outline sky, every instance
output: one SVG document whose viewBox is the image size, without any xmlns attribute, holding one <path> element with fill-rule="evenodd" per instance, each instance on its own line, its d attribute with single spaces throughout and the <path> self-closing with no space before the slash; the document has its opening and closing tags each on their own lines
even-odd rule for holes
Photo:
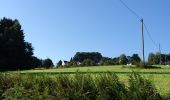
<svg viewBox="0 0 170 100">
<path fill-rule="evenodd" d="M 70 60 L 70 58 L 74 56 L 76 52 L 100 52 L 104 56 L 110 57 L 114 57 L 118 56 L 122 54 L 131 55 L 135 53 L 142 55 L 141 21 L 133 14 L 118 0 L 0 0 L 0 20 L 4 17 L 14 19 L 18 19 L 21 24 L 25 34 L 25 40 L 31 43 L 34 48 L 34 55 L 42 59 L 51 58 L 55 64 L 60 60 Z M 146 30 L 144 30 L 145 44 L 145 53 L 146 57 L 151 52 L 155 53 L 158 52 L 158 44 L 160 43 L 162 53 L 170 53 L 169 39 L 170 35 L 170 15 L 169 11 L 170 7 L 170 0 L 121 0 L 124 2 L 143 19 L 146 26 L 152 38 L 156 45 L 152 42 L 148 35 Z"/>
</svg>

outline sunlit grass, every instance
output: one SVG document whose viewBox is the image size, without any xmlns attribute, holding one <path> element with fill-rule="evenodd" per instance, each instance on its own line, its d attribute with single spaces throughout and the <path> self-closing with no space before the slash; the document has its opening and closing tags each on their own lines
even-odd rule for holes
<svg viewBox="0 0 170 100">
<path fill-rule="evenodd" d="M 136 71 L 134 72 L 140 72 L 141 75 L 150 80 L 154 83 L 156 87 L 161 94 L 166 94 L 170 93 L 170 75 L 170 66 L 161 66 L 161 68 L 155 69 L 151 69 L 135 68 L 131 68 L 128 66 L 126 66 L 122 67 L 121 65 L 118 65 L 114 66 L 102 66 L 86 67 L 82 67 L 64 68 L 46 69 L 36 69 L 32 70 L 16 71 L 14 72 L 21 73 L 36 73 L 45 74 L 50 75 L 49 73 L 53 73 L 51 76 L 59 75 L 60 73 L 65 74 L 72 72 L 71 74 L 75 73 L 76 72 L 86 72 L 95 74 L 92 72 L 101 72 L 99 73 L 107 72 L 115 72 L 119 76 L 120 80 L 126 84 L 128 83 L 128 74 L 129 76 L 130 72 Z"/>
<path fill-rule="evenodd" d="M 108 72 L 133 72 L 131 71 L 140 72 L 150 72 L 165 73 L 170 73 L 170 67 L 168 66 L 161 66 L 161 68 L 150 69 L 138 68 L 133 68 L 135 67 L 129 68 L 131 67 L 127 66 L 122 67 L 121 65 L 118 65 L 114 66 L 101 66 L 85 67 L 77 67 L 67 68 L 63 68 L 47 69 L 38 69 L 30 70 L 18 71 L 21 73 L 37 73 L 41 72 L 48 73 L 48 72 L 53 73 L 68 72 L 78 72 L 76 71 L 83 72 L 106 72 L 110 71 Z"/>
</svg>

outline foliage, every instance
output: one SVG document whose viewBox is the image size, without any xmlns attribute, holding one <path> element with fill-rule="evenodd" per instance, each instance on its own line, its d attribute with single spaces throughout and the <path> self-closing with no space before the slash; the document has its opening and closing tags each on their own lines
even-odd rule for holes
<svg viewBox="0 0 170 100">
<path fill-rule="evenodd" d="M 104 100 L 128 100 L 128 91 L 124 84 L 120 82 L 118 77 L 117 75 L 113 73 L 108 73 L 110 74 L 99 75 L 101 76 L 97 77 L 97 87 L 99 91 L 99 95 L 97 99 Z"/>
<path fill-rule="evenodd" d="M 129 76 L 129 83 L 128 87 L 126 86 L 121 82 L 120 82 L 118 77 L 115 73 L 102 74 L 94 76 L 95 75 L 85 74 L 87 75 L 76 73 L 78 74 L 72 75 L 60 75 L 51 77 L 46 75 L 36 76 L 30 74 L 22 75 L 22 76 L 15 74 L 16 75 L 8 74 L 1 74 L 0 77 L 1 84 L 0 87 L 0 98 L 3 99 L 34 99 L 39 100 L 43 99 L 72 100 L 122 100 L 160 100 L 161 98 L 160 94 L 157 91 L 155 87 L 150 81 L 143 78 L 139 75 L 135 73 Z"/>
<path fill-rule="evenodd" d="M 135 65 L 140 63 L 141 61 L 140 56 L 139 58 L 138 54 L 133 54 L 131 58 L 132 64 Z"/>
<path fill-rule="evenodd" d="M 133 100 L 160 100 L 161 98 L 160 94 L 158 93 L 155 87 L 149 80 L 142 78 L 139 74 L 133 73 L 133 74 L 129 76 L 129 92 L 130 90 L 129 94 L 130 92 L 129 97 Z"/>
<path fill-rule="evenodd" d="M 60 59 L 57 64 L 57 67 L 61 67 L 62 65 L 62 61 Z"/>
<path fill-rule="evenodd" d="M 81 66 L 95 66 L 96 64 L 93 60 L 89 59 L 85 59 L 81 64 Z"/>
<path fill-rule="evenodd" d="M 150 53 L 148 57 L 148 63 L 152 65 L 161 64 L 170 64 L 170 54 L 162 54 L 158 53 L 154 54 L 155 53 Z M 161 60 L 160 58 L 161 56 Z"/>
<path fill-rule="evenodd" d="M 123 54 L 118 57 L 112 58 L 106 57 L 102 57 L 101 53 L 97 52 L 77 52 L 74 56 L 74 57 L 70 59 L 70 62 L 66 65 L 63 67 L 68 67 L 83 66 L 87 66 L 102 65 L 125 65 L 129 63 L 130 65 L 130 63 L 135 64 L 139 63 L 141 60 L 139 56 L 137 55 L 139 54 L 133 54 L 131 58 L 131 56 L 127 56 L 124 54 Z M 93 62 L 96 64 L 91 63 Z M 90 63 L 87 63 L 88 62 Z"/>
<path fill-rule="evenodd" d="M 148 57 L 148 63 L 152 65 L 155 64 L 156 64 L 155 61 L 155 54 L 151 53 L 150 53 Z"/>
<path fill-rule="evenodd" d="M 52 60 L 49 58 L 48 58 L 42 61 L 42 67 L 46 68 L 50 68 L 54 66 Z"/>
<path fill-rule="evenodd" d="M 42 65 L 42 60 L 34 56 L 32 56 L 32 58 L 30 62 L 28 63 L 30 63 L 30 67 L 28 68 L 40 68 Z"/>
<path fill-rule="evenodd" d="M 142 61 L 138 63 L 136 63 L 136 67 L 141 68 L 145 68 L 147 65 Z"/>
<path fill-rule="evenodd" d="M 126 65 L 128 61 L 128 59 L 127 59 L 125 54 L 121 54 L 123 55 L 120 55 L 119 60 L 119 64 L 122 65 Z"/>
<path fill-rule="evenodd" d="M 72 60 L 72 61 L 68 63 L 69 68 L 70 67 L 74 67 L 81 66 L 81 64 L 78 64 L 78 62 Z"/>
<path fill-rule="evenodd" d="M 103 57 L 100 61 L 100 63 L 99 61 L 100 65 L 115 65 L 117 63 L 112 59 L 107 57 Z"/>
<path fill-rule="evenodd" d="M 101 53 L 95 52 L 77 52 L 73 58 L 74 61 L 82 63 L 80 62 L 82 62 L 87 59 L 89 59 L 95 62 L 96 63 L 98 63 L 102 58 L 102 57 Z"/>
<path fill-rule="evenodd" d="M 14 20 L 6 18 L 4 18 L 0 20 L 0 70 L 8 70 L 25 69 L 29 69 L 33 67 L 37 67 L 37 64 L 34 63 L 36 63 L 35 60 L 37 61 L 38 60 L 34 58 L 36 57 L 31 56 L 33 55 L 33 49 L 32 44 L 25 41 L 24 38 L 24 33 L 20 24 L 18 20 Z"/>
</svg>

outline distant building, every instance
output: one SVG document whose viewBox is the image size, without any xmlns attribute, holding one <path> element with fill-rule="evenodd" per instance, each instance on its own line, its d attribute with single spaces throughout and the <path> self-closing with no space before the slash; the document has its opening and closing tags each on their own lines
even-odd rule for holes
<svg viewBox="0 0 170 100">
<path fill-rule="evenodd" d="M 81 62 L 77 62 L 77 65 L 81 65 Z"/>
<path fill-rule="evenodd" d="M 131 64 L 133 63 L 129 63 L 125 65 L 130 66 L 133 65 Z"/>
<path fill-rule="evenodd" d="M 68 65 L 70 62 L 68 61 L 62 61 L 62 66 Z"/>
</svg>

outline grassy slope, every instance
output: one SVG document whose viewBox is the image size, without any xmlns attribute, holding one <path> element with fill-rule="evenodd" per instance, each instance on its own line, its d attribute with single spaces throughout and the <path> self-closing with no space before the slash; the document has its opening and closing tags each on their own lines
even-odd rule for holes
<svg viewBox="0 0 170 100">
<path fill-rule="evenodd" d="M 54 72 L 56 73 L 61 72 L 74 72 L 78 71 L 83 72 L 88 72 L 86 71 L 91 72 L 108 72 L 106 71 L 115 72 L 132 72 L 133 69 L 133 71 L 142 72 L 156 72 L 160 73 L 164 74 L 162 73 L 166 73 L 170 74 L 170 67 L 168 66 L 160 66 L 163 68 L 159 69 L 148 69 L 132 68 L 127 67 L 123 68 L 123 67 L 119 65 L 120 66 L 102 66 L 86 67 L 80 67 L 66 68 L 50 69 L 40 69 L 20 71 L 22 73 L 32 73 L 45 72 L 43 73 Z"/>
<path fill-rule="evenodd" d="M 19 73 L 42 73 L 40 74 L 47 73 L 54 73 L 59 74 L 61 72 L 67 73 L 72 72 L 76 72 L 78 70 L 81 72 L 108 72 L 106 71 L 115 72 L 124 72 L 117 75 L 120 77 L 120 80 L 126 83 L 129 81 L 127 81 L 128 75 L 130 73 L 125 73 L 128 72 L 132 72 L 132 70 L 136 72 L 143 72 L 146 74 L 143 74 L 144 77 L 149 79 L 149 80 L 153 81 L 153 82 L 156 86 L 159 92 L 160 90 L 161 94 L 165 94 L 170 93 L 170 67 L 168 66 L 160 66 L 163 68 L 159 69 L 146 69 L 130 68 L 124 68 L 121 66 L 96 66 L 92 67 L 83 67 L 67 68 L 52 69 L 36 70 L 31 70 L 19 71 Z M 154 71 L 154 75 L 153 73 Z M 151 73 L 153 74 L 150 74 Z"/>
</svg>

